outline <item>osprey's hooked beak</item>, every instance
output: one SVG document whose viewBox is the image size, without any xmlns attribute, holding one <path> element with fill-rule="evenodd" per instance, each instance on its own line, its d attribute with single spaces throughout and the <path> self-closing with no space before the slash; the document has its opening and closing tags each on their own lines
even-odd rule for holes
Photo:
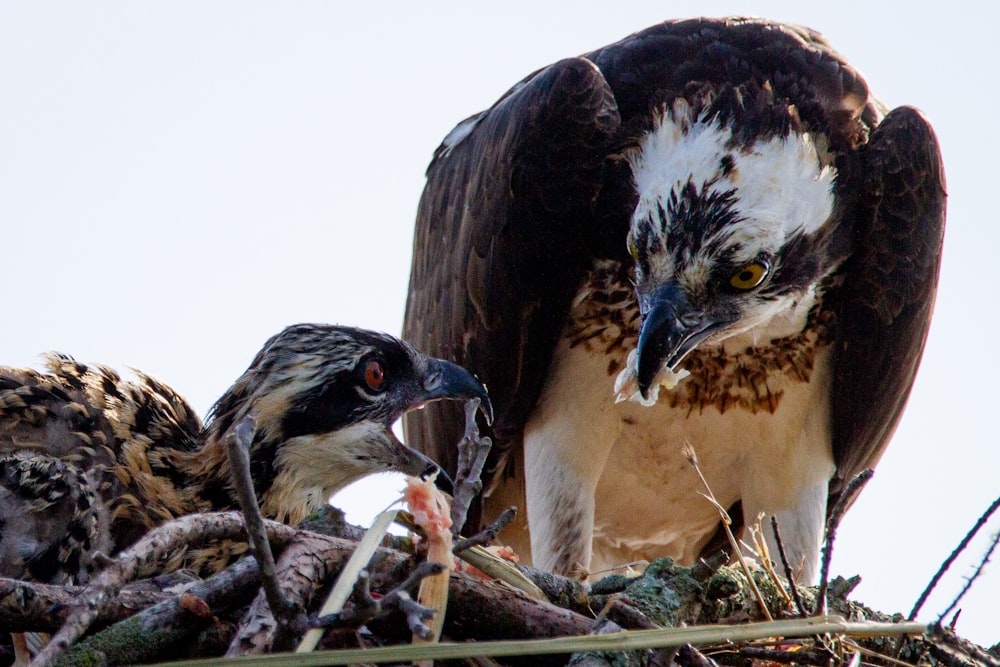
<svg viewBox="0 0 1000 667">
<path fill-rule="evenodd" d="M 420 388 L 413 400 L 413 407 L 419 407 L 435 400 L 464 400 L 479 399 L 479 406 L 488 424 L 493 423 L 493 408 L 485 386 L 474 376 L 459 365 L 442 359 L 430 358 L 420 384 Z M 436 486 L 447 493 L 453 492 L 453 482 L 444 471 L 435 462 L 412 450 L 408 451 L 427 462 L 427 467 L 420 471 L 402 470 L 411 474 L 426 477 L 437 471 Z M 419 466 L 420 461 L 415 459 L 412 463 L 414 467 Z"/>
<path fill-rule="evenodd" d="M 649 390 L 661 367 L 665 366 L 674 371 L 686 355 L 712 334 L 739 319 L 737 314 L 711 314 L 692 307 L 684 290 L 674 282 L 668 281 L 657 288 L 645 304 L 637 349 L 637 383 L 642 397 L 647 399 Z"/>
<path fill-rule="evenodd" d="M 422 380 L 422 390 L 415 398 L 414 404 L 422 405 L 428 402 L 445 399 L 461 400 L 480 399 L 480 409 L 489 425 L 493 422 L 493 408 L 486 387 L 474 376 L 459 365 L 442 359 L 429 358 Z"/>
<path fill-rule="evenodd" d="M 441 490 L 452 495 L 454 485 L 453 481 L 443 469 L 433 460 L 421 453 L 414 450 L 400 442 L 390 430 L 386 433 L 396 446 L 393 455 L 392 469 L 406 475 L 425 479 L 436 474 L 435 485 Z"/>
</svg>

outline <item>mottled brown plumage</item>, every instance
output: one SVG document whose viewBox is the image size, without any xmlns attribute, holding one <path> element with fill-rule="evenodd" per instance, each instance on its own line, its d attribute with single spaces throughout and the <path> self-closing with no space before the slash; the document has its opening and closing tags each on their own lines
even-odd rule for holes
<svg viewBox="0 0 1000 667">
<path fill-rule="evenodd" d="M 909 106 L 887 111 L 858 71 L 812 29 L 760 19 L 701 19 L 666 21 L 599 49 L 543 67 L 508 89 L 492 107 L 461 122 L 445 139 L 432 160 L 418 211 L 404 336 L 426 350 L 464 365 L 489 385 L 496 409 L 491 488 L 483 500 L 486 521 L 512 503 L 527 510 L 504 534 L 532 564 L 566 573 L 664 555 L 691 561 L 708 545 L 719 521 L 699 494 L 701 484 L 679 452 L 686 441 L 695 445 L 717 498 L 736 512 L 778 514 L 786 544 L 808 579 L 815 577 L 824 516 L 854 475 L 877 462 L 898 422 L 920 360 L 934 301 L 945 218 L 944 174 L 936 138 L 926 118 Z M 450 406 L 435 406 L 406 420 L 408 441 L 452 470 L 459 412 Z M 615 403 L 614 377 L 623 371 L 647 400 L 663 368 L 691 373 L 650 407 Z"/>
<path fill-rule="evenodd" d="M 54 582 L 84 582 L 99 563 L 98 553 L 109 555 L 128 545 L 156 525 L 184 514 L 238 508 L 230 482 L 225 440 L 231 428 L 247 415 L 255 419 L 256 429 L 250 453 L 253 480 L 265 517 L 295 524 L 324 503 L 334 491 L 369 473 L 393 469 L 417 476 L 437 468 L 433 462 L 400 444 L 388 428 L 405 411 L 432 400 L 480 398 L 489 406 L 484 387 L 456 365 L 431 358 L 389 335 L 345 327 L 305 324 L 289 327 L 268 341 L 245 372 L 215 405 L 205 428 L 191 407 L 168 386 L 138 371 L 128 380 L 107 367 L 83 364 L 63 355 L 46 355 L 46 371 L 0 368 L 0 575 Z M 245 551 L 245 545 L 219 545 L 175 556 L 164 568 L 183 566 L 214 572 Z"/>
</svg>

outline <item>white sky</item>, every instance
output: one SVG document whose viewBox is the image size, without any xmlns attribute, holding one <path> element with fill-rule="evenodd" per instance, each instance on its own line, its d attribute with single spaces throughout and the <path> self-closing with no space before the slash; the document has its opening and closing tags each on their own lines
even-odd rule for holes
<svg viewBox="0 0 1000 667">
<path fill-rule="evenodd" d="M 871 86 L 889 105 L 916 104 L 932 119 L 942 144 L 949 181 L 949 224 L 936 318 L 908 411 L 871 484 L 842 525 L 835 548 L 834 572 L 864 578 L 854 597 L 881 610 L 907 612 L 932 573 L 997 494 L 1000 457 L 992 416 L 997 357 L 985 351 L 984 341 L 997 332 L 995 254 L 1000 242 L 994 175 L 999 146 L 996 59 L 987 56 L 1000 15 L 995 4 L 936 3 L 934 13 L 885 3 L 721 2 L 504 2 L 477 9 L 472 3 L 50 2 L 4 1 L 0 12 L 0 364 L 35 365 L 42 351 L 59 350 L 83 360 L 140 368 L 175 386 L 203 415 L 271 334 L 296 321 L 329 321 L 399 332 L 405 298 L 415 209 L 431 152 L 456 122 L 490 105 L 510 85 L 540 66 L 596 48 L 663 19 L 690 15 L 756 14 L 818 28 L 865 73 Z M 986 645 L 999 640 L 989 597 L 1000 595 L 1000 573 L 995 565 L 966 600 L 958 629 Z M 391 501 L 399 482 L 391 478 L 339 498 L 359 523 Z M 944 609 L 986 547 L 980 539 L 926 607 L 925 619 Z M 964 356 L 952 363 L 949 348 Z"/>
</svg>

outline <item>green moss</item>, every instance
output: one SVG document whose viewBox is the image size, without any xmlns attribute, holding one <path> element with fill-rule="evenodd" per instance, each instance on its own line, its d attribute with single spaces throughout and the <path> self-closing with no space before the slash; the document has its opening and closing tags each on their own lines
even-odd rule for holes
<svg viewBox="0 0 1000 667">
<path fill-rule="evenodd" d="M 607 595 L 624 591 L 627 586 L 632 582 L 634 578 L 619 574 L 611 574 L 599 580 L 592 585 L 590 591 L 592 595 Z"/>
<path fill-rule="evenodd" d="M 699 608 L 704 589 L 702 585 L 691 576 L 691 569 L 677 566 L 671 558 L 662 558 L 652 562 L 640 576 L 626 580 L 622 596 L 654 623 L 666 627 L 675 627 L 692 621 L 690 610 Z"/>
<path fill-rule="evenodd" d="M 57 660 L 56 665 L 60 667 L 91 667 L 95 665 L 120 664 L 131 664 L 153 660 L 163 661 L 182 657 L 186 639 L 194 637 L 201 628 L 193 626 L 182 629 L 172 628 L 153 630 L 143 626 L 138 614 L 70 648 Z"/>
</svg>

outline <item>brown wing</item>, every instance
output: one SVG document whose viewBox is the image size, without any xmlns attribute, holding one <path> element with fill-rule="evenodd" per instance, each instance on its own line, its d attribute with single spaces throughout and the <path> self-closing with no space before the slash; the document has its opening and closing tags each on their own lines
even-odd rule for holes
<svg viewBox="0 0 1000 667">
<path fill-rule="evenodd" d="M 945 220 L 945 179 L 937 140 L 927 120 L 915 109 L 903 106 L 890 112 L 872 132 L 870 142 L 856 153 L 850 170 L 859 198 L 854 211 L 855 249 L 845 268 L 839 319 L 833 406 L 834 451 L 838 467 L 837 476 L 831 485 L 831 503 L 835 503 L 844 483 L 879 460 L 901 416 L 921 358 L 935 298 Z"/>
<path fill-rule="evenodd" d="M 403 337 L 429 354 L 450 359 L 474 372 L 488 387 L 495 410 L 494 447 L 490 465 L 495 471 L 510 447 L 519 442 L 524 423 L 540 392 L 543 378 L 575 290 L 599 248 L 599 190 L 612 138 L 619 128 L 619 118 L 612 94 L 599 70 L 588 60 L 573 57 L 545 68 L 516 86 L 491 109 L 458 125 L 436 154 L 418 210 L 410 284 Z M 404 424 L 408 443 L 431 456 L 454 474 L 455 445 L 461 435 L 464 421 L 461 406 L 437 403 L 409 416 Z M 624 228 L 618 236 L 624 249 Z"/>
<path fill-rule="evenodd" d="M 861 74 L 837 53 L 819 33 L 808 28 L 755 18 L 701 19 L 663 22 L 585 55 L 598 65 L 615 94 L 623 125 L 623 134 L 630 138 L 651 127 L 656 110 L 679 96 L 694 100 L 706 94 L 719 94 L 716 107 L 709 113 L 738 113 L 744 131 L 774 123 L 752 115 L 759 112 L 787 116 L 786 104 L 793 104 L 799 116 L 816 132 L 826 132 L 835 151 L 851 150 L 865 140 L 867 130 L 877 119 L 876 105 Z M 735 103 L 725 95 L 735 93 L 743 99 Z"/>
<path fill-rule="evenodd" d="M 404 338 L 431 354 L 453 360 L 478 374 L 490 389 L 496 413 L 491 469 L 496 472 L 509 449 L 519 444 L 525 422 L 536 401 L 574 291 L 594 257 L 627 258 L 624 239 L 636 196 L 627 167 L 612 156 L 652 126 L 655 111 L 675 98 L 710 90 L 736 89 L 788 99 L 815 128 L 826 128 L 838 150 L 853 150 L 877 116 L 865 82 L 817 33 L 803 28 L 754 19 L 697 19 L 659 24 L 579 58 L 565 60 L 541 70 L 514 86 L 490 109 L 461 123 L 437 150 L 418 212 Z M 435 404 L 405 419 L 407 441 L 454 472 L 456 443 L 464 421 L 459 405 Z"/>
</svg>

